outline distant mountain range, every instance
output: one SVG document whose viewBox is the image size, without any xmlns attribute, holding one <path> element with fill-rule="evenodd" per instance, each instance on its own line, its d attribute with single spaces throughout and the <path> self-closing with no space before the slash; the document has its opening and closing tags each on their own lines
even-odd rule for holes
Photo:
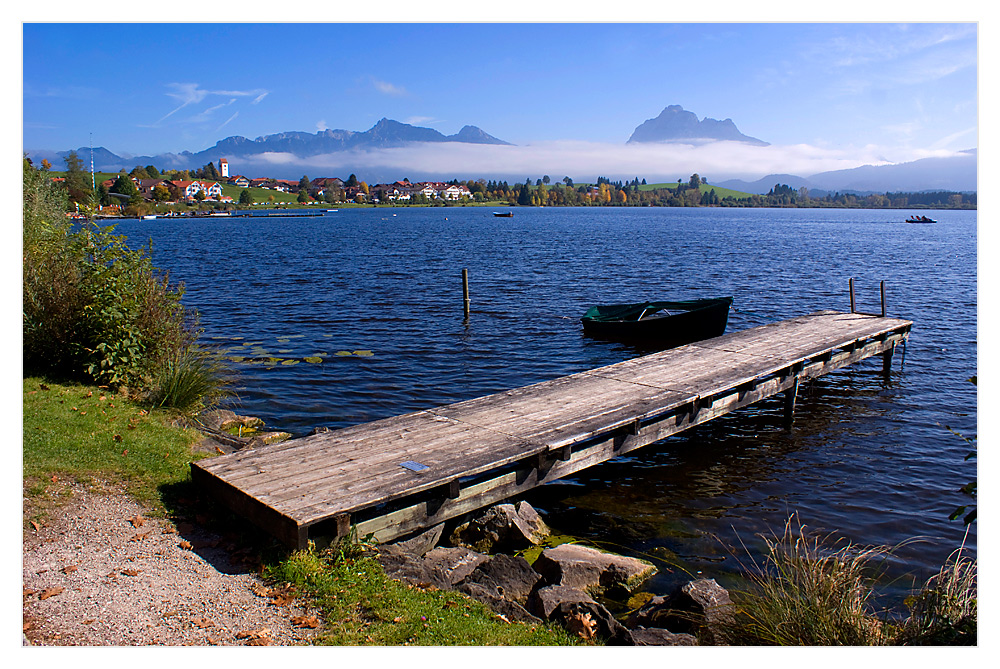
<svg viewBox="0 0 1000 669">
<path fill-rule="evenodd" d="M 178 169 L 196 169 L 225 157 L 230 163 L 264 153 L 289 153 L 301 158 L 348 150 L 368 150 L 403 146 L 413 143 L 455 142 L 477 144 L 512 145 L 492 136 L 475 126 L 466 125 L 456 134 L 447 136 L 434 129 L 415 126 L 383 118 L 370 129 L 363 132 L 344 130 L 325 130 L 314 133 L 292 131 L 263 136 L 252 140 L 241 136 L 232 136 L 218 142 L 212 147 L 196 153 L 186 152 L 162 154 L 154 156 L 119 156 L 103 148 L 93 149 L 95 170 L 116 172 L 122 169 L 130 170 L 137 165 L 154 165 L 161 170 Z M 29 156 L 37 162 L 46 157 L 58 170 L 68 152 L 32 151 Z M 91 149 L 83 147 L 76 150 L 85 163 L 89 163 Z"/>
<path fill-rule="evenodd" d="M 922 159 L 905 163 L 876 166 L 867 165 L 856 168 L 818 173 L 807 178 L 786 174 L 773 174 L 752 182 L 736 179 L 719 182 L 718 186 L 749 193 L 766 194 L 776 185 L 783 184 L 798 190 L 803 187 L 821 195 L 825 192 L 854 192 L 863 194 L 893 192 L 947 191 L 968 192 L 977 191 L 977 149 L 970 149 L 951 157 Z"/>
<path fill-rule="evenodd" d="M 674 142 L 682 141 L 686 142 L 737 141 L 759 146 L 770 146 L 767 142 L 745 135 L 738 130 L 734 122 L 728 118 L 722 121 L 705 117 L 700 121 L 694 113 L 683 109 L 680 105 L 669 105 L 656 118 L 648 119 L 636 128 L 627 143 Z"/>
<path fill-rule="evenodd" d="M 240 136 L 227 137 L 204 151 L 172 153 L 151 156 L 119 156 L 103 148 L 93 148 L 94 169 L 104 172 L 129 170 L 138 165 L 154 165 L 161 170 L 198 168 L 226 157 L 235 172 L 251 170 L 246 176 L 270 176 L 280 178 L 298 178 L 308 158 L 348 151 L 364 152 L 423 143 L 454 143 L 514 146 L 469 124 L 453 135 L 445 135 L 431 128 L 415 126 L 384 118 L 367 131 L 325 130 L 316 133 L 284 132 L 251 139 Z M 832 191 L 866 193 L 873 192 L 943 190 L 966 192 L 977 190 L 977 151 L 972 149 L 957 156 L 946 158 L 929 158 L 906 163 L 831 171 L 805 177 L 787 174 L 773 174 L 752 182 L 736 179 L 712 183 L 719 186 L 744 192 L 765 194 L 779 183 L 797 189 L 805 187 L 820 194 Z M 770 146 L 767 142 L 742 134 L 732 120 L 701 119 L 678 105 L 669 105 L 655 118 L 647 120 L 636 127 L 627 144 L 681 143 L 698 145 L 719 141 L 739 142 L 756 146 Z M 520 179 L 523 175 L 497 173 L 479 175 L 439 174 L 407 169 L 408 177 L 420 179 L 465 178 Z M 62 169 L 67 151 L 36 151 L 28 152 L 37 165 L 45 158 L 58 170 Z M 372 183 L 399 179 L 398 168 L 372 167 L 363 176 Z M 302 160 L 301 165 L 291 159 L 280 165 L 267 163 L 265 154 L 286 154 Z M 81 147 L 75 151 L 89 168 L 91 148 Z M 580 181 L 587 179 L 587 175 L 573 175 Z M 257 174 L 263 165 L 268 174 Z M 251 167 L 239 167 L 241 162 Z"/>
</svg>

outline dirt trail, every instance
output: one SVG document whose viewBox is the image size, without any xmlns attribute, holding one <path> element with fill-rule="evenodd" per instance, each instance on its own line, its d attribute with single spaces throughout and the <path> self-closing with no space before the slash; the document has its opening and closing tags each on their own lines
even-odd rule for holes
<svg viewBox="0 0 1000 669">
<path fill-rule="evenodd" d="M 24 533 L 22 562 L 24 638 L 31 645 L 99 646 L 182 645 L 294 645 L 308 643 L 318 622 L 313 612 L 304 609 L 284 591 L 267 587 L 257 576 L 253 556 L 199 526 L 148 517 L 138 502 L 119 491 L 65 483 L 57 496 L 60 500 L 40 523 L 28 523 Z"/>
</svg>

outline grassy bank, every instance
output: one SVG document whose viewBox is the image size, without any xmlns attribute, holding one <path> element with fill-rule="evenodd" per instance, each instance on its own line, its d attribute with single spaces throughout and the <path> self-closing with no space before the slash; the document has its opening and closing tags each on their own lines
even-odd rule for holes
<svg viewBox="0 0 1000 669">
<path fill-rule="evenodd" d="M 86 482 L 97 478 L 119 484 L 140 501 L 161 511 L 164 491 L 189 481 L 189 464 L 193 457 L 191 446 L 199 438 L 196 432 L 170 425 L 170 413 L 152 412 L 103 387 L 56 383 L 37 377 L 23 379 L 23 474 L 28 494 L 42 495 L 49 484 L 60 479 Z"/>
</svg>

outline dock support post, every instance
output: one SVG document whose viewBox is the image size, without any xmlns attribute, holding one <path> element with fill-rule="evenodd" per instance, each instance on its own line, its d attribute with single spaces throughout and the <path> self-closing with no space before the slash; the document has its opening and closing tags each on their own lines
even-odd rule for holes
<svg viewBox="0 0 1000 669">
<path fill-rule="evenodd" d="M 784 428 L 790 430 L 794 421 L 794 414 L 799 384 L 799 380 L 797 376 L 793 382 L 792 386 L 784 392 Z"/>
<path fill-rule="evenodd" d="M 468 322 L 470 314 L 470 298 L 469 293 L 468 272 L 468 268 L 463 268 L 462 273 L 463 289 L 464 311 L 464 319 Z"/>
<path fill-rule="evenodd" d="M 886 318 L 886 302 L 885 285 L 885 281 L 880 281 L 881 303 L 881 316 Z"/>
<path fill-rule="evenodd" d="M 856 313 L 856 305 L 854 285 L 854 279 L 850 277 L 849 281 L 850 303 L 851 313 Z"/>
<path fill-rule="evenodd" d="M 889 381 L 890 378 L 891 364 L 895 346 L 894 345 L 882 354 L 883 362 L 883 368 L 882 370 L 885 381 Z"/>
</svg>

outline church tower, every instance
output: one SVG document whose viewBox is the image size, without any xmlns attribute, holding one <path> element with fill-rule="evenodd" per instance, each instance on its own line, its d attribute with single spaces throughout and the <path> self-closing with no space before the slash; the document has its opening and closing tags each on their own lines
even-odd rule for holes
<svg viewBox="0 0 1000 669">
<path fill-rule="evenodd" d="M 221 178 L 229 178 L 229 170 L 228 163 L 227 159 L 222 158 L 219 162 L 219 170 Z"/>
</svg>

